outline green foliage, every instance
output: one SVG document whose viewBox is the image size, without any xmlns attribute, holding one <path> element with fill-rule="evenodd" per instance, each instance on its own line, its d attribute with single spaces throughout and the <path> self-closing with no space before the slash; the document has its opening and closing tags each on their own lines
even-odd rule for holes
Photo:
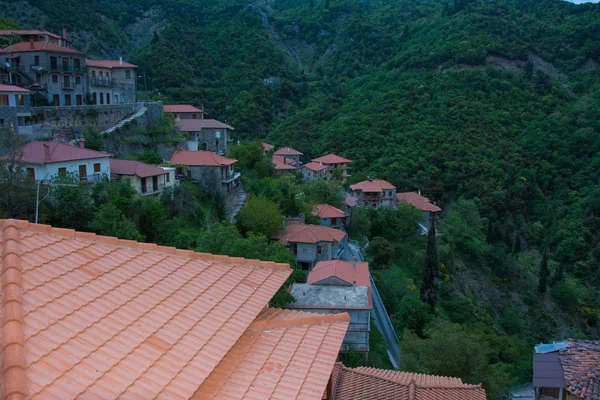
<svg viewBox="0 0 600 400">
<path fill-rule="evenodd" d="M 55 176 L 51 181 L 51 190 L 49 199 L 52 205 L 52 211 L 48 218 L 51 225 L 58 227 L 70 228 L 81 231 L 85 231 L 91 221 L 93 215 L 94 207 L 92 199 L 91 186 L 81 181 L 78 173 L 74 173 L 68 172 L 65 176 Z"/>
<path fill-rule="evenodd" d="M 135 223 L 131 220 L 124 216 L 117 206 L 111 203 L 107 203 L 99 208 L 89 226 L 99 234 L 107 236 L 114 236 L 123 239 L 127 239 L 139 241 L 143 239 L 142 235 L 137 231 Z"/>
<path fill-rule="evenodd" d="M 430 312 L 431 308 L 426 304 L 421 301 L 413 294 L 406 294 L 402 299 L 397 309 L 397 313 L 393 315 L 392 321 L 397 332 L 403 332 L 406 328 L 420 337 L 424 337 L 424 331 L 427 325 L 432 321 L 433 317 Z"/>
<path fill-rule="evenodd" d="M 276 203 L 264 197 L 251 197 L 240 210 L 236 218 L 237 225 L 242 233 L 252 232 L 256 234 L 261 234 L 270 238 L 275 236 L 283 227 L 283 216 L 280 212 Z"/>
<path fill-rule="evenodd" d="M 92 150 L 101 151 L 104 146 L 104 139 L 101 133 L 98 129 L 89 126 L 83 129 L 83 137 L 85 140 L 85 148 L 92 149 Z"/>
<path fill-rule="evenodd" d="M 439 266 L 438 262 L 437 251 L 436 237 L 435 218 L 432 218 L 428 234 L 427 246 L 425 254 L 424 267 L 420 290 L 420 299 L 431 307 L 432 313 L 435 309 L 435 305 L 437 300 Z"/>
<path fill-rule="evenodd" d="M 345 204 L 341 186 L 337 182 L 330 180 L 317 179 L 309 182 L 304 185 L 304 190 L 307 200 L 310 204 L 327 204 L 340 209 L 345 209 Z"/>
<path fill-rule="evenodd" d="M 369 214 L 369 209 L 362 207 L 355 207 L 352 211 L 351 221 L 348 228 L 348 233 L 353 236 L 371 236 L 371 220 Z"/>
<path fill-rule="evenodd" d="M 544 251 L 542 255 L 542 258 L 540 263 L 539 274 L 538 293 L 545 293 L 547 288 L 547 282 L 549 275 L 548 263 L 547 258 L 547 253 Z"/>
<path fill-rule="evenodd" d="M 160 154 L 155 151 L 151 150 L 145 150 L 133 153 L 130 157 L 131 159 L 145 163 L 150 164 L 160 164 L 163 162 L 163 158 Z"/>
<path fill-rule="evenodd" d="M 394 254 L 394 250 L 389 241 L 382 237 L 375 237 L 369 244 L 368 250 L 368 254 L 372 257 L 373 261 L 372 265 L 375 268 L 381 269 L 387 267 L 389 265 Z"/>
<path fill-rule="evenodd" d="M 189 182 L 184 181 L 177 185 L 172 189 L 163 191 L 161 198 L 161 202 L 165 208 L 169 219 L 176 218 L 186 222 L 192 226 L 198 227 L 204 225 L 205 221 L 205 214 L 200 206 L 198 200 L 202 197 L 199 188 L 195 185 Z"/>
</svg>

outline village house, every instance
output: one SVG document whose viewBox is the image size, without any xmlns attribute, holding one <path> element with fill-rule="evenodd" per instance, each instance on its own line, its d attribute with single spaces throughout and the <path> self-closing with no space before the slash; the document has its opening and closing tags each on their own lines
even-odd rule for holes
<svg viewBox="0 0 600 400">
<path fill-rule="evenodd" d="M 286 148 L 281 148 L 274 152 L 274 159 L 276 157 L 285 163 L 295 165 L 296 167 L 300 166 L 300 157 L 304 154 L 294 149 L 289 147 L 284 147 Z"/>
<path fill-rule="evenodd" d="M 310 270 L 319 261 L 337 259 L 343 251 L 347 241 L 347 235 L 343 231 L 323 226 L 307 224 L 293 224 L 286 227 L 277 235 L 276 239 L 280 240 L 285 246 L 289 247 L 297 262 L 302 268 Z"/>
<path fill-rule="evenodd" d="M 441 208 L 430 202 L 430 200 L 423 196 L 419 193 L 413 192 L 402 192 L 396 194 L 396 205 L 398 205 L 402 202 L 406 202 L 413 205 L 418 209 L 422 211 L 423 215 L 423 220 L 419 223 L 421 234 L 427 234 L 432 218 L 435 218 L 436 214 L 441 211 Z"/>
<path fill-rule="evenodd" d="M 350 224 L 352 220 L 353 210 L 358 204 L 358 199 L 349 194 L 345 194 L 345 208 L 347 217 L 346 218 L 346 224 Z"/>
<path fill-rule="evenodd" d="M 32 111 L 31 107 L 30 90 L 16 86 L 0 84 L 0 129 L 4 128 L 11 127 L 19 134 L 28 134 L 32 133 L 31 119 Z"/>
<path fill-rule="evenodd" d="M 285 398 L 322 399 L 349 322 L 348 314 L 325 315 L 270 308 L 267 304 L 292 273 L 290 265 L 207 254 L 81 232 L 21 221 L 3 220 L 0 225 L 2 275 L 0 309 L 3 320 L 0 383 L 4 395 L 13 399 L 43 398 L 50 399 L 94 398 L 127 399 L 250 399 Z"/>
<path fill-rule="evenodd" d="M 237 162 L 237 160 L 224 157 L 212 152 L 204 151 L 197 151 L 181 150 L 174 153 L 169 163 L 177 165 L 176 174 L 180 177 L 184 176 L 199 184 L 203 188 L 210 191 L 215 191 L 229 198 L 234 192 L 241 174 L 234 171 L 234 166 Z M 186 167 L 185 171 L 182 166 Z"/>
<path fill-rule="evenodd" d="M 286 163 L 286 159 L 284 158 L 278 158 L 274 156 L 272 160 L 274 167 L 276 176 L 281 176 L 285 175 L 289 173 L 293 173 L 297 172 L 298 168 L 294 165 Z"/>
<path fill-rule="evenodd" d="M 312 209 L 312 214 L 319 218 L 319 222 L 321 226 L 327 226 L 332 228 L 339 229 L 344 225 L 346 217 L 346 213 L 338 208 L 331 206 L 327 204 L 318 204 Z"/>
<path fill-rule="evenodd" d="M 136 102 L 137 83 L 137 66 L 126 62 L 124 62 L 121 57 L 119 60 L 96 60 L 86 59 L 88 86 L 88 91 L 91 95 L 92 104 L 128 104 Z"/>
<path fill-rule="evenodd" d="M 7 71 L 8 79 L 12 83 L 36 92 L 45 98 L 51 104 L 55 106 L 63 106 L 82 105 L 87 91 L 85 79 L 86 67 L 84 54 L 77 50 L 47 41 L 30 41 L 28 42 L 20 42 L 4 48 L 0 50 L 0 56 L 2 69 Z M 33 104 L 39 106 L 43 104 Z"/>
<path fill-rule="evenodd" d="M 190 119 L 204 119 L 205 111 L 188 104 L 171 104 L 167 105 L 163 105 L 163 112 L 169 114 L 173 115 L 175 120 Z"/>
<path fill-rule="evenodd" d="M 600 366 L 600 341 L 574 340 L 570 339 L 565 341 L 535 346 L 533 358 L 533 385 L 535 389 L 536 400 L 594 400 L 600 398 L 600 388 L 598 381 Z"/>
<path fill-rule="evenodd" d="M 304 177 L 304 181 L 308 182 L 317 179 L 322 179 L 326 177 L 327 168 L 324 164 L 320 163 L 311 162 L 306 164 L 302 165 L 301 170 Z"/>
<path fill-rule="evenodd" d="M 63 29 L 63 36 L 46 31 L 36 30 L 0 30 L 0 38 L 9 45 L 11 39 L 17 36 L 24 42 L 28 42 L 32 41 L 37 42 L 49 42 L 64 47 L 72 47 L 72 42 L 67 39 L 66 29 Z"/>
<path fill-rule="evenodd" d="M 313 159 L 312 162 L 321 163 L 327 167 L 326 176 L 330 179 L 336 171 L 340 171 L 340 175 L 342 178 L 342 183 L 346 182 L 346 178 L 350 176 L 349 170 L 352 168 L 348 165 L 354 161 L 339 156 L 335 154 L 329 154 L 327 155 Z"/>
<path fill-rule="evenodd" d="M 391 370 L 386 370 L 367 367 L 349 368 L 338 362 L 334 368 L 323 399 L 328 400 L 384 399 L 407 400 L 486 400 L 486 393 L 481 384 L 475 385 L 466 384 L 459 378 L 429 375 Z"/>
<path fill-rule="evenodd" d="M 121 178 L 130 182 L 132 187 L 141 195 L 154 195 L 162 193 L 165 189 L 173 187 L 175 183 L 174 168 L 171 168 L 171 171 L 140 162 L 131 160 L 110 159 L 110 170 L 112 178 Z"/>
<path fill-rule="evenodd" d="M 270 151 L 274 149 L 274 146 L 264 142 L 261 142 L 261 143 L 263 147 L 263 156 L 266 156 L 269 152 Z"/>
<path fill-rule="evenodd" d="M 78 174 L 81 180 L 85 182 L 97 182 L 103 175 L 110 176 L 110 160 L 111 154 L 88 149 L 84 148 L 84 141 L 80 140 L 80 146 L 75 146 L 58 142 L 33 141 L 28 143 L 23 147 L 21 161 L 29 177 L 37 181 L 48 181 L 57 176 L 72 173 Z"/>
<path fill-rule="evenodd" d="M 395 208 L 396 196 L 396 187 L 384 180 L 373 179 L 369 179 L 350 186 L 353 195 L 358 201 L 358 206 L 370 207 L 376 209 L 380 207 L 390 207 Z"/>
<path fill-rule="evenodd" d="M 235 129 L 229 125 L 213 119 L 181 119 L 175 121 L 176 128 L 187 135 L 187 144 L 188 150 L 193 151 L 199 150 L 215 152 L 220 155 L 227 154 L 229 149 L 229 143 L 231 140 L 230 132 Z"/>
</svg>

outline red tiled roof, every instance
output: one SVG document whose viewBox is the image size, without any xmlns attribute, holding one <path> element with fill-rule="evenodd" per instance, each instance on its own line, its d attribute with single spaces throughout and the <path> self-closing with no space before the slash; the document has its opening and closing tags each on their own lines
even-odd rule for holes
<svg viewBox="0 0 600 400">
<path fill-rule="evenodd" d="M 352 190 L 360 190 L 364 192 L 381 192 L 386 189 L 395 189 L 395 186 L 388 182 L 384 180 L 380 180 L 374 179 L 376 180 L 366 180 L 356 184 L 350 186 Z"/>
<path fill-rule="evenodd" d="M 283 161 L 275 157 L 273 157 L 272 161 L 275 168 L 275 170 L 295 170 L 298 168 L 292 163 L 286 163 Z"/>
<path fill-rule="evenodd" d="M 327 169 L 327 166 L 323 164 L 312 162 L 302 165 L 302 168 L 306 168 L 312 171 L 317 172 Z"/>
<path fill-rule="evenodd" d="M 306 224 L 294 224 L 285 228 L 277 237 L 281 242 L 287 245 L 289 243 L 316 243 L 321 241 L 330 242 L 339 242 L 346 237 L 346 233 L 340 230 L 318 225 Z"/>
<path fill-rule="evenodd" d="M 559 351 L 559 358 L 563 370 L 566 390 L 573 395 L 586 400 L 596 400 L 600 398 L 600 341 L 569 340 L 567 348 Z"/>
<path fill-rule="evenodd" d="M 204 151 L 195 151 L 181 150 L 174 153 L 170 160 L 170 164 L 181 164 L 191 166 L 222 166 L 234 164 L 237 160 L 224 157 L 212 152 Z"/>
<path fill-rule="evenodd" d="M 267 152 L 271 150 L 274 149 L 274 146 L 270 144 L 263 142 L 261 142 L 263 147 L 263 149 L 266 153 Z"/>
<path fill-rule="evenodd" d="M 0 53 L 8 53 L 12 52 L 15 53 L 22 52 L 41 51 L 45 51 L 62 53 L 83 54 L 79 51 L 68 47 L 64 47 L 50 42 L 42 41 L 36 42 L 20 42 L 4 48 L 0 49 Z"/>
<path fill-rule="evenodd" d="M 281 148 L 274 152 L 275 155 L 290 156 L 299 156 L 304 154 L 294 149 L 289 147 L 284 147 L 286 148 Z"/>
<path fill-rule="evenodd" d="M 346 194 L 345 199 L 346 206 L 353 207 L 357 205 L 359 200 L 353 196 L 349 194 Z"/>
<path fill-rule="evenodd" d="M 21 221 L 0 221 L 2 275 L 0 309 L 2 324 L 2 358 L 1 390 L 5 398 L 23 399 L 36 397 L 61 399 L 74 398 L 190 398 L 229 352 L 291 273 L 289 265 L 212 255 L 84 233 Z M 302 364 L 295 371 L 301 381 L 306 364 Z M 337 349 L 326 348 L 322 352 L 335 353 Z"/>
<path fill-rule="evenodd" d="M 57 142 L 32 141 L 26 144 L 23 148 L 23 153 L 21 161 L 27 163 L 35 163 L 44 164 L 58 162 L 79 160 L 111 157 L 113 154 L 110 154 Z"/>
<path fill-rule="evenodd" d="M 332 375 L 332 388 L 334 393 L 333 397 L 337 400 L 361 399 L 368 398 L 383 400 L 486 400 L 485 390 L 479 385 L 471 385 L 465 384 L 458 378 L 443 377 L 363 367 L 355 368 L 349 368 L 338 364 L 334 369 L 337 375 Z"/>
<path fill-rule="evenodd" d="M 110 168 L 111 174 L 121 175 L 138 176 L 142 178 L 167 174 L 168 172 L 161 168 L 157 167 L 137 161 L 130 160 L 110 159 Z"/>
<path fill-rule="evenodd" d="M 0 84 L 0 92 L 5 92 L 24 93 L 28 93 L 31 91 L 30 90 L 17 86 L 12 85 Z"/>
<path fill-rule="evenodd" d="M 425 197 L 417 193 L 413 192 L 402 192 L 396 194 L 396 205 L 403 201 L 413 204 L 416 208 L 424 211 L 437 212 L 441 211 L 441 208 L 433 204 Z"/>
<path fill-rule="evenodd" d="M 204 382 L 192 399 L 283 399 L 308 398 L 319 399 L 324 391 L 348 325 L 349 318 L 348 314 L 315 314 L 289 310 L 265 309 L 250 326 L 223 360 Z"/>
<path fill-rule="evenodd" d="M 278 155 L 272 155 L 274 156 L 272 158 L 274 162 L 277 161 L 282 163 L 291 165 L 296 166 L 296 160 L 295 160 L 292 158 L 288 158 L 284 156 Z"/>
<path fill-rule="evenodd" d="M 368 287 L 369 295 L 369 304 L 372 308 L 372 303 L 371 284 L 368 263 L 366 262 L 356 262 L 354 268 L 352 262 L 336 260 L 329 261 L 321 261 L 316 264 L 313 269 L 309 272 L 306 283 L 311 284 L 318 284 L 324 280 L 334 276 L 350 285 L 364 286 Z"/>
<path fill-rule="evenodd" d="M 86 59 L 86 65 L 91 67 L 110 68 L 110 69 L 115 68 L 137 68 L 137 66 L 133 64 L 118 60 L 96 60 Z"/>
<path fill-rule="evenodd" d="M 58 35 L 47 31 L 35 30 L 0 30 L 0 36 L 11 35 L 17 34 L 18 35 L 45 35 L 53 37 L 61 40 L 61 36 Z"/>
<path fill-rule="evenodd" d="M 188 104 L 176 104 L 172 105 L 163 105 L 163 112 L 168 113 L 201 113 L 205 114 L 205 111 L 204 111 L 193 106 Z"/>
<path fill-rule="evenodd" d="M 234 128 L 227 124 L 221 122 L 214 119 L 182 119 L 176 121 L 176 125 L 181 131 L 188 132 L 195 132 L 199 131 L 203 129 L 225 129 L 234 130 Z"/>
<path fill-rule="evenodd" d="M 320 162 L 329 164 L 344 163 L 351 163 L 354 161 L 339 156 L 335 154 L 330 154 L 314 159 L 311 161 L 319 163 Z"/>
<path fill-rule="evenodd" d="M 321 218 L 342 218 L 346 217 L 345 212 L 337 208 L 327 204 L 317 204 L 312 211 L 312 214 Z"/>
</svg>

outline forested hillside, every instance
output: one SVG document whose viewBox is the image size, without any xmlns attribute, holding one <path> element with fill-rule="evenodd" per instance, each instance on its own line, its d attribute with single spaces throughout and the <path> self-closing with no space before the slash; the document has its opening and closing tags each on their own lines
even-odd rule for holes
<svg viewBox="0 0 600 400">
<path fill-rule="evenodd" d="M 76 45 L 97 57 L 123 57 L 139 66 L 156 98 L 204 106 L 211 116 L 235 126 L 236 140 L 265 139 L 276 146 L 289 145 L 311 157 L 333 152 L 355 160 L 352 183 L 373 176 L 391 181 L 401 191 L 420 190 L 445 209 L 439 223 L 440 293 L 437 309 L 433 314 L 417 299 L 426 240 L 407 235 L 384 214 L 364 216 L 368 223 L 355 235 L 384 236 L 394 245 L 393 267 L 376 271 L 379 288 L 403 340 L 404 366 L 415 371 L 461 376 L 468 382 L 483 381 L 492 399 L 507 386 L 530 380 L 532 344 L 566 337 L 599 338 L 600 295 L 600 4 L 577 5 L 557 0 L 219 0 L 33 1 L 0 1 L 4 17 L 23 28 L 43 28 L 59 32 L 66 26 Z M 281 188 L 269 183 L 248 182 L 251 193 L 273 197 L 282 210 Z M 543 253 L 548 259 L 548 290 L 540 290 L 538 281 Z"/>
</svg>

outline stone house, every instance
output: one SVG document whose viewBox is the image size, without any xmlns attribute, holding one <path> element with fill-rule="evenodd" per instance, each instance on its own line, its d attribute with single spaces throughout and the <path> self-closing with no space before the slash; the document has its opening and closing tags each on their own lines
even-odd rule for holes
<svg viewBox="0 0 600 400">
<path fill-rule="evenodd" d="M 30 90 L 16 86 L 0 84 L 0 128 L 12 126 L 20 134 L 32 134 L 31 118 L 32 112 L 31 106 Z"/>
<path fill-rule="evenodd" d="M 58 35 L 51 32 L 38 30 L 0 30 L 0 38 L 8 40 L 17 35 L 21 38 L 23 42 L 27 42 L 31 41 L 38 42 L 42 41 L 44 42 L 48 42 L 65 47 L 72 47 L 72 42 L 67 39 L 66 29 L 63 28 L 62 36 Z"/>
<path fill-rule="evenodd" d="M 175 120 L 188 119 L 204 119 L 206 112 L 191 105 L 187 104 L 174 104 L 170 105 L 163 105 L 163 112 L 173 115 Z"/>
<path fill-rule="evenodd" d="M 286 148 L 281 148 L 274 152 L 274 156 L 278 156 L 288 164 L 291 164 L 296 166 L 300 166 L 300 157 L 304 154 L 294 149 L 289 147 L 284 147 Z"/>
<path fill-rule="evenodd" d="M 17 43 L 0 50 L 0 57 L 3 67 L 9 70 L 9 76 L 10 82 L 34 91 L 45 97 L 47 101 L 56 106 L 63 106 L 82 105 L 87 92 L 85 76 L 86 66 L 84 54 L 75 49 L 44 41 L 30 41 Z"/>
<path fill-rule="evenodd" d="M 110 176 L 110 160 L 111 154 L 88 149 L 84 148 L 84 141 L 80 140 L 80 146 L 74 146 L 67 144 L 56 142 L 33 141 L 28 143 L 24 146 L 21 161 L 28 174 L 33 180 L 40 181 L 48 181 L 58 175 L 65 175 L 68 173 L 75 173 L 79 174 L 81 180 L 87 182 L 94 182 L 99 180 L 101 176 L 105 175 Z"/>
<path fill-rule="evenodd" d="M 338 170 L 341 171 L 342 181 L 343 184 L 350 175 L 349 170 L 352 168 L 348 165 L 354 161 L 339 156 L 335 154 L 329 154 L 327 155 L 313 159 L 312 162 L 321 163 L 327 167 L 326 174 L 327 178 L 331 178 L 334 172 Z"/>
<path fill-rule="evenodd" d="M 327 168 L 328 167 L 321 163 L 311 162 L 301 166 L 301 170 L 304 177 L 304 181 L 311 181 L 317 179 L 322 179 L 326 177 Z"/>
<path fill-rule="evenodd" d="M 384 180 L 370 179 L 369 179 L 350 186 L 352 192 L 352 196 L 356 198 L 359 206 L 370 207 L 376 209 L 380 207 L 390 207 L 395 208 L 396 200 L 396 187 Z"/>
<path fill-rule="evenodd" d="M 282 157 L 279 157 L 273 156 L 272 160 L 274 167 L 276 176 L 282 176 L 289 173 L 295 173 L 298 169 L 295 165 L 289 164 L 288 164 L 286 159 Z"/>
<path fill-rule="evenodd" d="M 403 202 L 411 204 L 421 211 L 423 215 L 423 220 L 419 223 L 421 234 L 427 234 L 432 218 L 434 218 L 437 213 L 441 211 L 441 208 L 430 202 L 431 201 L 419 193 L 413 192 L 402 192 L 396 194 L 396 206 Z"/>
<path fill-rule="evenodd" d="M 181 119 L 175 121 L 176 126 L 179 131 L 187 134 L 187 142 L 188 150 L 193 151 L 200 150 L 213 152 L 222 155 L 228 153 L 230 138 L 230 131 L 235 130 L 229 125 L 213 119 Z"/>
<path fill-rule="evenodd" d="M 266 156 L 269 152 L 270 151 L 274 149 L 274 146 L 270 144 L 263 142 L 261 142 L 261 143 L 263 147 L 263 155 Z"/>
<path fill-rule="evenodd" d="M 275 237 L 289 248 L 299 265 L 304 269 L 312 269 L 315 264 L 320 261 L 326 261 L 339 258 L 344 249 L 347 242 L 347 234 L 340 230 L 328 227 L 308 224 L 294 224 L 286 227 Z"/>
<path fill-rule="evenodd" d="M 137 66 L 126 62 L 124 62 L 121 57 L 119 60 L 96 60 L 86 59 L 86 65 L 88 70 L 87 77 L 87 87 L 92 99 L 92 104 L 130 104 L 136 102 L 137 82 Z"/>
<path fill-rule="evenodd" d="M 327 204 L 318 204 L 312 209 L 312 214 L 318 217 L 320 222 L 320 226 L 327 226 L 332 228 L 339 229 L 345 224 L 346 216 L 345 212 L 335 207 L 331 206 Z"/>
<path fill-rule="evenodd" d="M 161 193 L 166 189 L 175 186 L 175 177 L 171 172 L 162 168 L 132 160 L 111 159 L 110 164 L 111 178 L 115 178 L 120 177 L 130 182 L 132 187 L 141 195 L 157 195 Z"/>
</svg>

